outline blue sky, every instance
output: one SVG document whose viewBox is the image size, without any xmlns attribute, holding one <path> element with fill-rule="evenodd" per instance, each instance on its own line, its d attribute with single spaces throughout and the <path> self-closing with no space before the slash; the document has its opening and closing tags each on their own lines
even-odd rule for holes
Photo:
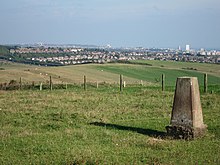
<svg viewBox="0 0 220 165">
<path fill-rule="evenodd" d="M 6 0 L 0 0 L 0 44 L 31 43 L 44 42 L 42 43 L 73 44 L 86 44 L 105 45 L 110 44 L 115 47 L 127 46 L 132 47 L 140 46 L 147 47 L 170 47 L 175 48 L 189 44 L 194 48 L 215 48 L 220 49 L 220 0 Z"/>
</svg>

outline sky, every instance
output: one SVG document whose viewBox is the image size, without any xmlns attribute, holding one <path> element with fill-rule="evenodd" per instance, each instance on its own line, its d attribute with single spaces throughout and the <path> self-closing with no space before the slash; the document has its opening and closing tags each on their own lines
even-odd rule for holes
<svg viewBox="0 0 220 165">
<path fill-rule="evenodd" d="M 104 45 L 110 44 L 114 47 L 136 47 L 177 48 L 180 46 L 184 49 L 187 43 L 193 48 L 220 49 L 220 0 L 0 0 L 0 44 L 9 44 L 36 43 L 40 42 L 54 44 L 79 44 Z"/>
</svg>

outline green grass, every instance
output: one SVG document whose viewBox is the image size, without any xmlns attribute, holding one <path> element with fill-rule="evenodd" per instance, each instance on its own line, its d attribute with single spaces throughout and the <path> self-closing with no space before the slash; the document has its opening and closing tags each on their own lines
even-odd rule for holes
<svg viewBox="0 0 220 165">
<path fill-rule="evenodd" d="M 165 74 L 166 78 L 166 84 L 169 86 L 175 86 L 175 84 L 177 77 L 187 76 L 194 77 L 198 77 L 199 84 L 202 85 L 203 85 L 204 74 L 200 72 L 196 71 L 192 71 L 177 69 L 161 68 L 148 66 L 138 65 L 101 65 L 103 66 L 98 66 L 96 67 L 106 72 L 108 72 L 118 74 L 122 74 L 126 76 L 127 77 L 133 77 L 131 78 L 147 81 L 153 83 L 160 83 L 161 81 L 161 75 L 164 74 Z M 209 74 L 208 79 L 209 84 L 220 84 L 220 77 L 210 75 Z"/>
<path fill-rule="evenodd" d="M 169 125 L 173 99 L 173 92 L 161 92 L 155 89 L 150 89 L 146 87 L 135 87 L 125 88 L 123 93 L 119 93 L 119 89 L 114 87 L 104 87 L 97 89 L 90 87 L 86 92 L 79 88 L 72 88 L 67 90 L 41 91 L 0 91 L 0 121 L 1 125 L 0 136 L 0 164 L 220 164 L 220 156 L 220 98 L 220 94 L 202 94 L 201 99 L 204 117 L 204 121 L 208 126 L 209 131 L 204 138 L 189 141 L 177 140 L 172 140 L 168 138 L 163 138 L 165 130 L 165 126 Z"/>
<path fill-rule="evenodd" d="M 178 63 L 151 61 L 141 61 L 152 64 L 152 66 L 120 64 L 90 65 L 69 66 L 61 67 L 44 67 L 11 63 L 0 62 L 0 68 L 4 68 L 0 73 L 1 77 L 0 82 L 8 82 L 13 79 L 18 81 L 21 76 L 23 82 L 33 82 L 48 81 L 51 74 L 54 83 L 82 83 L 85 74 L 88 82 L 107 82 L 102 84 L 99 89 L 95 89 L 95 85 L 88 85 L 87 91 L 83 91 L 82 87 L 77 84 L 67 89 L 69 90 L 57 89 L 52 91 L 46 90 L 0 91 L 0 121 L 1 125 L 0 136 L 0 164 L 220 164 L 220 129 L 220 97 L 219 92 L 220 72 L 219 65 L 182 63 Z M 191 141 L 173 140 L 168 138 L 164 138 L 165 128 L 169 124 L 176 78 L 180 76 L 195 76 L 199 78 L 200 85 L 202 85 L 204 72 L 208 72 L 209 92 L 213 90 L 215 94 L 205 94 L 202 92 L 201 99 L 204 117 L 204 121 L 208 126 L 208 134 L 203 138 Z M 119 79 L 119 74 L 123 74 L 128 87 L 124 89 L 123 93 L 119 93 L 119 88 L 115 86 Z M 166 74 L 166 85 L 169 85 L 172 90 L 160 92 L 160 86 L 161 74 Z M 141 87 L 138 85 L 129 85 L 129 83 L 139 83 L 142 79 L 148 86 Z M 197 69 L 197 71 L 182 69 L 187 67 Z"/>
<path fill-rule="evenodd" d="M 10 82 L 10 80 L 15 80 L 19 81 L 20 77 L 22 77 L 22 81 L 31 83 L 33 80 L 37 83 L 41 82 L 45 82 L 49 80 L 49 76 L 52 76 L 54 83 L 83 83 L 83 76 L 86 75 L 88 82 L 96 82 L 119 83 L 119 74 L 124 74 L 124 80 L 129 84 L 135 84 L 140 83 L 140 80 L 143 80 L 145 84 L 160 84 L 162 74 L 166 74 L 166 82 L 167 86 L 175 86 L 175 82 L 177 77 L 184 76 L 193 76 L 198 77 L 200 85 L 203 85 L 203 76 L 204 72 L 208 72 L 208 83 L 211 85 L 220 84 L 220 65 L 210 64 L 188 63 L 175 62 L 157 61 L 143 61 L 142 59 L 141 63 L 148 63 L 153 66 L 138 65 L 130 64 L 99 64 L 79 65 L 75 66 L 53 67 L 43 67 L 30 65 L 26 65 L 11 63 L 4 63 L 0 62 L 0 68 L 3 68 L 0 71 L 1 76 L 0 83 Z M 187 70 L 181 68 L 196 68 L 198 71 L 192 70 Z"/>
<path fill-rule="evenodd" d="M 220 75 L 220 65 L 218 64 L 210 64 L 202 63 L 184 62 L 179 62 L 167 61 L 149 60 L 138 60 L 134 61 L 131 62 L 135 63 L 140 64 L 138 63 L 144 64 L 144 63 L 152 65 L 154 67 L 156 67 L 168 69 L 181 69 L 186 68 L 184 69 L 190 68 L 195 69 L 199 72 L 211 74 L 219 77 Z"/>
<path fill-rule="evenodd" d="M 10 54 L 9 53 L 9 49 L 8 51 L 7 47 L 0 45 L 0 57 L 6 55 Z"/>
<path fill-rule="evenodd" d="M 39 83 L 40 82 L 45 82 L 49 80 L 49 76 L 52 76 L 53 80 L 53 83 L 63 83 L 61 82 L 70 83 L 82 83 L 83 81 L 83 76 L 86 75 L 87 77 L 87 81 L 90 82 L 97 82 L 95 81 L 101 82 L 114 83 L 118 82 L 119 78 L 119 75 L 111 73 L 101 71 L 96 68 L 97 65 L 92 65 L 94 64 L 88 65 L 67 66 L 63 67 L 43 67 L 31 65 L 27 65 L 11 63 L 0 63 L 0 68 L 4 68 L 4 70 L 0 70 L 1 77 L 0 82 L 1 83 L 10 82 L 10 80 L 15 80 L 19 81 L 19 80 L 21 76 L 24 82 L 30 82 L 34 81 Z M 135 79 L 127 77 L 128 81 L 132 82 L 136 81 Z"/>
</svg>

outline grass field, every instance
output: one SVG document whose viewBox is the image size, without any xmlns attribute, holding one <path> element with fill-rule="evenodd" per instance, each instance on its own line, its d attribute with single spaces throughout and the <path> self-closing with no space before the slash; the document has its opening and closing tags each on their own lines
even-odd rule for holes
<svg viewBox="0 0 220 165">
<path fill-rule="evenodd" d="M 195 69 L 199 72 L 201 72 L 211 74 L 216 76 L 220 76 L 220 65 L 216 64 L 197 63 L 187 62 L 179 62 L 167 61 L 149 60 L 137 60 L 132 62 L 139 64 L 137 63 L 144 63 L 152 65 L 154 67 L 166 68 L 171 69 L 177 69 L 190 68 Z"/>
<path fill-rule="evenodd" d="M 0 144 L 0 164 L 188 164 L 220 164 L 220 95 L 218 94 L 202 94 L 201 99 L 204 117 L 204 121 L 208 126 L 208 132 L 205 137 L 192 141 L 172 140 L 164 136 L 165 132 L 165 126 L 169 125 L 173 99 L 173 92 L 162 92 L 144 87 L 134 87 L 126 88 L 123 93 L 120 93 L 118 88 L 110 87 L 104 87 L 99 89 L 89 88 L 86 92 L 79 88 L 74 88 L 66 90 L 42 91 L 33 91 L 29 90 L 21 91 L 0 91 L 0 120 L 1 126 L 0 135 L 1 139 Z"/>
<path fill-rule="evenodd" d="M 82 83 L 85 74 L 89 82 L 106 82 L 111 84 L 102 85 L 97 89 L 89 84 L 86 92 L 78 84 L 67 89 L 43 90 L 18 90 L 6 91 L 0 90 L 0 122 L 1 126 L 0 135 L 0 164 L 188 164 L 220 164 L 220 86 L 219 65 L 183 63 L 176 63 L 152 61 L 143 61 L 150 65 L 113 64 L 97 65 L 98 64 L 58 67 L 43 67 L 10 63 L 0 62 L 0 83 L 7 82 L 11 80 L 17 80 L 21 77 L 23 82 L 42 81 L 49 80 L 49 76 L 53 76 L 53 83 Z M 208 78 L 209 84 L 217 86 L 213 94 L 201 92 L 201 101 L 203 109 L 204 121 L 208 126 L 208 132 L 205 137 L 191 141 L 173 140 L 165 136 L 165 127 L 169 124 L 174 92 L 170 90 L 162 92 L 159 85 L 161 74 L 166 74 L 166 84 L 173 88 L 177 77 L 182 76 L 197 76 L 201 86 L 202 84 L 204 71 L 208 73 Z M 145 86 L 135 85 L 128 85 L 120 94 L 118 86 L 113 84 L 119 82 L 119 74 L 123 74 L 127 83 L 139 83 L 141 79 L 145 82 Z M 181 68 L 193 68 L 193 70 L 183 69 Z"/>
<path fill-rule="evenodd" d="M 88 82 L 97 82 L 118 83 L 119 79 L 119 74 L 124 74 L 124 80 L 129 84 L 140 83 L 140 80 L 142 80 L 147 84 L 160 84 L 162 74 L 166 74 L 166 84 L 169 86 L 175 86 L 175 82 L 177 77 L 184 76 L 193 76 L 198 77 L 200 85 L 204 84 L 203 83 L 203 74 L 208 72 L 208 80 L 209 84 L 220 84 L 220 65 L 211 64 L 189 63 L 174 62 L 160 61 L 141 61 L 143 63 L 151 64 L 152 66 L 147 65 L 115 64 L 101 64 L 79 65 L 75 66 L 55 67 L 42 67 L 30 65 L 15 64 L 11 63 L 6 64 L 0 63 L 0 68 L 4 68 L 0 72 L 1 76 L 0 83 L 8 82 L 11 80 L 15 80 L 19 81 L 21 76 L 24 82 L 44 82 L 49 80 L 49 76 L 52 76 L 54 83 L 83 83 L 83 76 L 86 75 Z M 197 70 L 189 70 L 185 68 L 192 68 Z M 140 63 L 140 61 L 135 62 Z"/>
<path fill-rule="evenodd" d="M 104 65 L 102 66 L 98 66 L 98 68 L 103 70 L 107 72 L 118 74 L 122 74 L 128 77 L 130 77 L 141 80 L 147 81 L 152 83 L 156 83 L 161 82 L 161 75 L 164 74 L 166 75 L 166 84 L 169 86 L 175 86 L 175 82 L 177 77 L 186 76 L 194 77 L 198 77 L 198 79 L 201 86 L 203 84 L 204 74 L 200 72 L 196 71 L 192 71 L 176 69 L 170 69 L 154 67 L 137 65 L 116 65 L 118 66 L 112 65 Z M 220 77 L 209 75 L 209 83 L 212 84 L 220 84 Z"/>
<path fill-rule="evenodd" d="M 13 63 L 3 64 L 0 63 L 0 68 L 4 68 L 4 70 L 0 70 L 1 77 L 0 79 L 0 83 L 8 82 L 11 80 L 15 80 L 19 81 L 20 77 L 22 77 L 23 82 L 33 82 L 31 81 L 40 82 L 44 82 L 49 80 L 49 76 L 52 76 L 54 84 L 55 83 L 63 83 L 61 82 L 70 83 L 82 83 L 83 81 L 83 76 L 86 75 L 87 77 L 88 82 L 97 82 L 95 81 L 113 83 L 118 82 L 119 76 L 119 75 L 112 73 L 104 72 L 101 70 L 99 70 L 95 67 L 98 65 L 79 65 L 75 66 L 55 67 L 42 67 L 30 65 L 14 64 Z M 136 79 L 131 78 L 128 77 L 125 79 L 131 82 L 134 82 Z"/>
</svg>

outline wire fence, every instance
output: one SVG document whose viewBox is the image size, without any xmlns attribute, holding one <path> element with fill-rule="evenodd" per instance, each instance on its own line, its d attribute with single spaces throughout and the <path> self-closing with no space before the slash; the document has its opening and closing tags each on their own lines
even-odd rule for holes
<svg viewBox="0 0 220 165">
<path fill-rule="evenodd" d="M 57 81 L 53 82 L 53 77 L 50 76 L 48 80 L 44 81 L 33 81 L 31 82 L 23 81 L 22 77 L 19 78 L 19 80 L 10 80 L 9 82 L 1 83 L 0 84 L 0 90 L 45 90 L 66 89 L 76 88 L 86 90 L 93 88 L 105 88 L 112 87 L 119 88 L 120 92 L 129 88 L 136 87 L 144 87 L 150 89 L 165 91 L 175 91 L 175 84 L 167 83 L 166 80 L 166 75 L 162 74 L 160 78 L 159 77 L 155 83 L 150 83 L 146 81 L 141 80 L 137 81 L 128 81 L 122 76 L 124 75 L 119 75 L 119 77 L 118 82 L 93 81 L 88 81 L 87 77 L 83 75 L 82 82 L 80 83 L 55 82 Z M 204 81 L 203 85 L 200 85 L 200 92 L 205 93 L 220 93 L 220 84 L 209 84 L 208 81 L 208 75 L 204 74 Z"/>
</svg>

